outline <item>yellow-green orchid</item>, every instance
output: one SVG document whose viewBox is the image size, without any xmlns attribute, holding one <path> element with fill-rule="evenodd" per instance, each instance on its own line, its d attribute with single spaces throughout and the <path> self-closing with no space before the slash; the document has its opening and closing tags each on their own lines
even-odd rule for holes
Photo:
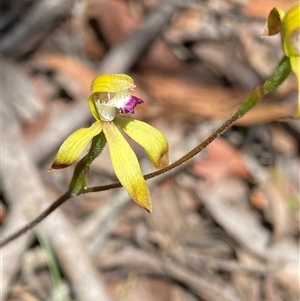
<svg viewBox="0 0 300 301">
<path fill-rule="evenodd" d="M 120 116 L 121 113 L 134 113 L 134 109 L 137 104 L 144 103 L 141 99 L 130 94 L 136 88 L 132 78 L 124 74 L 105 74 L 97 77 L 92 81 L 91 93 L 88 100 L 90 109 L 92 114 L 96 120 L 89 128 L 82 128 L 70 135 L 60 147 L 52 165 L 52 169 L 59 169 L 67 167 L 74 163 L 84 151 L 91 139 L 100 135 L 104 135 L 108 144 L 113 167 L 117 177 L 132 199 L 140 206 L 151 212 L 152 208 L 150 194 L 138 162 L 137 157 L 119 130 L 122 130 L 130 137 L 144 148 L 148 156 L 156 168 L 162 168 L 168 165 L 168 144 L 165 137 L 161 132 L 144 122 L 130 118 Z"/>
<path fill-rule="evenodd" d="M 273 8 L 269 14 L 266 24 L 264 34 L 262 35 L 274 35 L 280 32 L 282 40 L 283 48 L 286 56 L 290 59 L 290 63 L 293 71 L 296 75 L 298 83 L 298 104 L 297 108 L 296 117 L 300 117 L 300 93 L 299 95 L 300 87 L 300 3 L 298 2 L 285 14 L 281 9 Z"/>
</svg>

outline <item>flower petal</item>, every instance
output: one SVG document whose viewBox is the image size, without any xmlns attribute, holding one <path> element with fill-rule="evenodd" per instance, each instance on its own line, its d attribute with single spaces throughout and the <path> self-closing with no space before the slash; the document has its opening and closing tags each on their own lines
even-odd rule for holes
<svg viewBox="0 0 300 301">
<path fill-rule="evenodd" d="M 298 86 L 298 103 L 296 113 L 296 117 L 300 118 L 300 56 L 294 56 L 290 58 L 290 61 L 292 69 L 295 74 L 297 78 Z"/>
<path fill-rule="evenodd" d="M 290 58 L 291 67 L 297 78 L 298 84 L 298 103 L 296 113 L 296 117 L 300 117 L 300 92 L 299 94 L 300 88 L 300 51 L 300 6 L 299 1 L 286 13 L 283 20 L 282 33 L 282 38 L 284 51 L 286 55 Z"/>
<path fill-rule="evenodd" d="M 114 93 L 119 92 L 126 90 L 135 88 L 135 85 L 132 78 L 129 76 L 125 74 L 102 74 L 104 75 L 100 75 L 93 80 L 91 87 L 91 94 L 95 93 L 96 92 L 110 92 Z"/>
<path fill-rule="evenodd" d="M 169 164 L 168 149 L 168 144 L 166 139 L 164 135 L 158 130 L 146 123 L 141 121 L 129 118 L 117 117 L 114 122 L 119 125 L 130 137 L 144 148 L 149 158 L 156 168 L 160 169 L 165 167 Z"/>
<path fill-rule="evenodd" d="M 126 113 L 131 112 L 129 113 L 134 113 L 134 109 L 137 104 L 139 104 L 143 103 L 143 100 L 137 97 L 130 94 L 128 89 L 118 93 L 115 93 L 114 97 L 107 103 L 119 109 L 121 113 Z"/>
<path fill-rule="evenodd" d="M 82 128 L 76 131 L 67 138 L 64 142 L 59 149 L 57 154 L 51 167 L 51 169 L 60 169 L 65 168 L 71 165 L 76 161 L 87 146 L 90 140 L 95 136 L 99 134 L 102 130 L 102 122 L 97 121 L 88 128 Z"/>
<path fill-rule="evenodd" d="M 143 100 L 135 96 L 131 95 L 130 95 L 122 105 L 117 106 L 121 113 L 129 113 L 127 112 L 134 114 L 134 109 L 137 104 L 139 104 L 143 103 Z"/>
<path fill-rule="evenodd" d="M 297 3 L 286 13 L 283 20 L 282 33 L 282 37 L 285 54 L 289 57 L 296 56 L 300 56 L 300 4 L 298 3 Z"/>
<path fill-rule="evenodd" d="M 90 108 L 90 110 L 93 116 L 96 120 L 100 120 L 100 118 L 95 102 L 93 98 L 93 95 L 91 94 L 88 99 L 88 103 Z"/>
<path fill-rule="evenodd" d="M 141 171 L 139 163 L 135 154 L 124 137 L 122 135 L 115 124 L 112 122 L 105 122 L 103 126 L 103 131 L 106 137 L 109 148 L 112 164 L 117 177 L 130 196 L 136 204 L 144 208 L 149 212 L 151 212 L 152 208 L 149 190 L 147 186 L 146 182 Z"/>
</svg>

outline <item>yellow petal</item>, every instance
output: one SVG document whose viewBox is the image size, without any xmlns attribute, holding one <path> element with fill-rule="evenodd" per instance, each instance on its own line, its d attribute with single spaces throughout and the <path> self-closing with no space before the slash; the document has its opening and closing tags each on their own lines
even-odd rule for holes
<svg viewBox="0 0 300 301">
<path fill-rule="evenodd" d="M 147 186 L 146 182 L 141 171 L 139 163 L 135 154 L 124 137 L 122 135 L 115 124 L 112 122 L 105 122 L 103 126 L 103 131 L 106 137 L 109 148 L 112 164 L 117 177 L 130 196 L 136 204 L 144 208 L 149 212 L 151 212 L 152 208 L 149 190 Z"/>
<path fill-rule="evenodd" d="M 295 117 L 300 117 L 300 97 L 299 93 L 300 89 L 300 3 L 298 2 L 286 13 L 282 21 L 282 39 L 284 51 L 286 56 L 290 58 L 291 67 L 297 78 L 298 84 L 298 103 Z"/>
<path fill-rule="evenodd" d="M 87 146 L 90 140 L 95 136 L 99 134 L 102 130 L 102 122 L 97 121 L 88 128 L 82 128 L 76 131 L 67 138 L 64 142 L 59 149 L 54 161 L 51 167 L 53 169 L 60 169 L 65 168 L 71 165 L 76 161 Z"/>
<path fill-rule="evenodd" d="M 283 43 L 285 54 L 289 57 L 296 56 L 300 56 L 300 4 L 299 2 L 293 6 L 285 15 L 283 20 L 282 35 Z"/>
<path fill-rule="evenodd" d="M 125 74 L 102 74 L 104 75 L 100 75 L 93 80 L 91 87 L 91 92 L 92 94 L 96 92 L 108 92 L 115 93 L 123 91 L 127 89 L 130 89 L 135 88 L 135 85 L 132 78 L 129 76 Z"/>
<path fill-rule="evenodd" d="M 88 103 L 90 108 L 90 110 L 92 114 L 96 120 L 100 120 L 100 117 L 97 109 L 96 106 L 95 102 L 93 98 L 93 95 L 91 94 L 88 99 Z"/>
<path fill-rule="evenodd" d="M 300 56 L 294 56 L 290 58 L 290 61 L 293 72 L 296 74 L 298 85 L 298 103 L 296 113 L 296 117 L 300 117 Z"/>
<path fill-rule="evenodd" d="M 154 165 L 158 169 L 166 167 L 169 163 L 168 150 L 168 144 L 166 139 L 164 135 L 160 131 L 146 123 L 135 119 L 118 117 L 115 119 L 115 123 L 119 125 L 130 137 L 144 148 L 149 158 Z"/>
<path fill-rule="evenodd" d="M 295 57 L 291 57 L 290 60 L 291 66 L 293 71 L 296 75 L 298 80 L 298 85 L 300 81 L 300 56 L 293 56 Z"/>
</svg>

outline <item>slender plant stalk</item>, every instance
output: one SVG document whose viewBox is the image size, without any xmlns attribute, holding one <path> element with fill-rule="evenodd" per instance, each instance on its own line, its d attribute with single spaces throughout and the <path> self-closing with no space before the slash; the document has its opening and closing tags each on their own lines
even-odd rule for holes
<svg viewBox="0 0 300 301">
<path fill-rule="evenodd" d="M 275 90 L 287 77 L 291 72 L 291 67 L 289 58 L 285 56 L 280 62 L 272 75 L 265 83 L 260 85 L 253 89 L 250 93 L 238 108 L 236 112 L 206 139 L 185 155 L 171 164 L 164 168 L 151 173 L 149 173 L 144 176 L 146 180 L 158 176 L 175 168 L 186 162 L 204 149 L 226 130 L 253 108 L 265 95 Z M 75 194 L 69 191 L 64 194 L 37 217 L 22 228 L 16 232 L 0 241 L 0 248 L 6 245 L 31 229 L 39 223 L 57 208 L 69 199 L 73 197 Z M 120 181 L 112 184 L 108 185 L 79 189 L 76 195 L 86 194 L 87 193 L 103 191 L 121 187 Z M 93 156 L 91 156 L 91 160 L 93 160 Z"/>
</svg>

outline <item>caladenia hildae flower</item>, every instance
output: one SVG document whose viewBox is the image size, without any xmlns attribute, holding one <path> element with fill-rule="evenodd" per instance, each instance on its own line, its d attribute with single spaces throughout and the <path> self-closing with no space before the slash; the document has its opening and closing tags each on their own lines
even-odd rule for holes
<svg viewBox="0 0 300 301">
<path fill-rule="evenodd" d="M 52 165 L 52 169 L 59 169 L 67 167 L 75 163 L 88 145 L 92 139 L 92 143 L 88 152 L 77 164 L 69 188 L 71 195 L 77 195 L 83 192 L 87 185 L 89 167 L 93 160 L 99 155 L 107 142 L 109 149 L 113 168 L 121 184 L 126 190 L 135 203 L 151 212 L 152 208 L 150 194 L 145 180 L 141 171 L 138 159 L 126 140 L 123 136 L 123 132 L 144 148 L 149 158 L 155 167 L 159 169 L 166 167 L 169 163 L 168 154 L 168 144 L 164 135 L 158 130 L 144 122 L 121 115 L 127 113 L 134 113 L 135 106 L 144 102 L 140 99 L 132 95 L 135 85 L 132 78 L 124 74 L 105 74 L 97 77 L 93 80 L 91 88 L 91 93 L 88 99 L 88 103 L 92 114 L 96 120 L 89 128 L 82 128 L 70 135 L 60 147 Z"/>
<path fill-rule="evenodd" d="M 269 14 L 265 27 L 264 36 L 269 35 L 274 35 L 280 33 L 281 35 L 283 47 L 285 54 L 289 59 L 291 67 L 297 78 L 298 86 L 298 104 L 296 113 L 296 117 L 300 117 L 300 97 L 299 93 L 300 89 L 300 5 L 299 1 L 285 14 L 281 9 L 277 8 L 273 8 Z"/>
</svg>

